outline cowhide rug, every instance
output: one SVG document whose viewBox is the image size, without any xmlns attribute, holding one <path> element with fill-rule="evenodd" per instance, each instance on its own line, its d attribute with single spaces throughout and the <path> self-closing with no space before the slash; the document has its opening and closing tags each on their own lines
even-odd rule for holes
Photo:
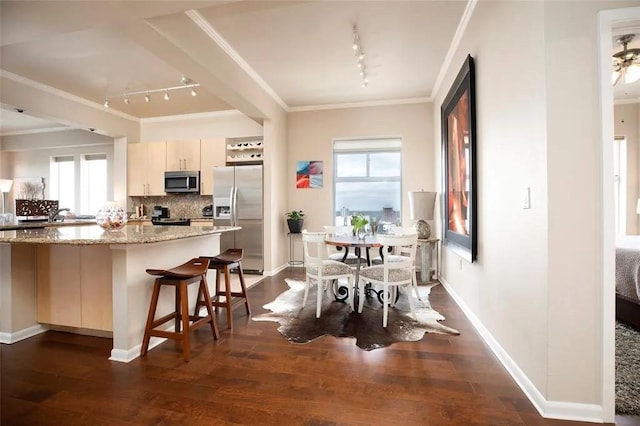
<svg viewBox="0 0 640 426">
<path fill-rule="evenodd" d="M 311 286 L 306 306 L 302 307 L 305 282 L 285 278 L 289 288 L 273 301 L 262 307 L 273 312 L 254 316 L 254 321 L 271 321 L 280 323 L 278 330 L 291 343 L 308 343 L 324 335 L 339 337 L 355 337 L 357 346 L 367 351 L 388 346 L 398 341 L 420 341 L 426 332 L 454 335 L 460 334 L 457 330 L 440 324 L 444 317 L 432 308 L 427 300 L 432 286 L 418 286 L 422 301 L 416 300 L 417 321 L 411 316 L 408 300 L 404 289 L 400 289 L 400 295 L 395 307 L 389 307 L 388 325 L 386 329 L 382 327 L 383 307 L 375 296 L 366 297 L 362 314 L 352 312 L 349 304 L 335 300 L 333 295 L 324 294 L 321 318 L 315 318 L 316 304 L 316 286 Z"/>
</svg>

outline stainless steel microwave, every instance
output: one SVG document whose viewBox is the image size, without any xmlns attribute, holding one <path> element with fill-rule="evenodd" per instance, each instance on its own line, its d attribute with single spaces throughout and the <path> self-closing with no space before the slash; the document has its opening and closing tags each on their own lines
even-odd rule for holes
<svg viewBox="0 0 640 426">
<path fill-rule="evenodd" d="M 165 193 L 200 193 L 200 171 L 171 171 L 165 173 L 164 183 Z"/>
</svg>

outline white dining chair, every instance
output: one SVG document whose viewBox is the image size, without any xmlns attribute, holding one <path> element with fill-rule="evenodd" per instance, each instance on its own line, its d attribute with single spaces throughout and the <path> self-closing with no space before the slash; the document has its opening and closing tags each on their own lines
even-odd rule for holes
<svg viewBox="0 0 640 426">
<path fill-rule="evenodd" d="M 343 278 L 347 278 L 349 290 L 353 288 L 353 273 L 352 268 L 348 265 L 339 261 L 328 259 L 327 249 L 325 241 L 326 234 L 323 232 L 309 232 L 303 229 L 302 234 L 304 253 L 306 276 L 306 283 L 303 304 L 305 307 L 308 296 L 308 293 L 313 281 L 317 284 L 317 295 L 316 318 L 320 318 L 323 294 L 333 281 Z M 354 310 L 353 297 L 351 297 L 351 305 Z"/>
<path fill-rule="evenodd" d="M 401 227 L 397 226 L 392 228 L 392 235 L 400 236 L 405 235 L 417 235 L 417 230 L 413 227 Z M 412 286 L 415 293 L 416 299 L 422 301 L 418 289 L 417 282 L 417 269 L 414 263 L 412 274 Z M 403 256 L 400 256 L 388 251 L 387 248 L 383 248 L 381 252 L 386 253 L 385 257 L 389 257 L 389 262 L 399 261 L 403 261 L 405 260 Z M 371 260 L 371 265 L 383 265 L 383 257 L 377 256 Z"/>
<path fill-rule="evenodd" d="M 329 259 L 339 261 L 354 266 L 358 263 L 358 257 L 353 250 L 350 252 L 348 248 L 342 247 L 338 250 L 334 247 L 327 245 Z M 346 225 L 344 226 L 324 226 L 325 233 L 330 237 L 333 236 L 353 236 L 353 226 Z M 360 261 L 365 260 L 361 255 Z"/>
<path fill-rule="evenodd" d="M 383 296 L 383 327 L 387 327 L 389 300 L 389 294 L 391 289 L 391 301 L 395 304 L 396 296 L 398 287 L 403 286 L 413 287 L 415 280 L 415 268 L 414 264 L 417 244 L 417 233 L 409 235 L 378 235 L 378 240 L 385 248 L 392 247 L 392 253 L 385 256 L 382 264 L 364 268 L 360 270 L 358 288 L 359 286 L 359 301 L 358 312 L 362 312 L 365 292 L 366 283 L 382 286 Z M 410 289 L 407 293 L 411 312 L 416 319 L 413 295 Z"/>
</svg>

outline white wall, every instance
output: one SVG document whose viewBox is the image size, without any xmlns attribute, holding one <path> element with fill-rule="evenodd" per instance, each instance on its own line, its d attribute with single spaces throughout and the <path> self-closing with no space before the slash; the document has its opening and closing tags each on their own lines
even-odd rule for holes
<svg viewBox="0 0 640 426">
<path fill-rule="evenodd" d="M 107 154 L 107 161 L 109 165 L 107 171 L 107 198 L 112 200 L 114 196 L 113 175 L 113 163 L 114 153 L 113 144 L 106 144 L 102 145 L 93 145 L 81 147 L 44 149 L 24 151 L 6 152 L 3 154 L 7 158 L 8 166 L 6 171 L 10 178 L 39 177 L 45 177 L 45 199 L 50 199 L 49 176 L 50 159 L 54 156 L 73 155 L 76 161 L 76 174 L 78 177 L 80 172 L 79 167 L 81 156 L 86 154 L 103 153 Z M 15 207 L 13 193 L 13 187 L 10 196 L 7 200 L 8 211 L 15 212 Z M 78 200 L 80 188 L 76 187 L 76 197 Z M 95 212 L 75 212 L 86 214 L 95 214 Z"/>
<path fill-rule="evenodd" d="M 341 138 L 370 138 L 394 136 L 402 138 L 403 206 L 403 220 L 406 224 L 409 219 L 407 191 L 436 190 L 434 162 L 433 121 L 432 105 L 427 103 L 299 112 L 289 114 L 288 155 L 286 166 L 286 188 L 288 203 L 287 210 L 301 209 L 305 212 L 304 227 L 310 230 L 322 230 L 323 226 L 331 223 L 333 216 L 333 140 Z M 296 163 L 305 160 L 324 160 L 324 180 L 323 188 L 313 189 L 296 189 Z M 280 221 L 285 224 L 284 214 Z"/>
<path fill-rule="evenodd" d="M 478 244 L 478 261 L 471 265 L 449 250 L 443 249 L 443 275 L 450 288 L 457 294 L 541 392 L 545 391 L 547 382 L 546 371 L 547 322 L 546 311 L 547 226 L 545 97 L 543 20 L 545 6 L 538 2 L 479 2 L 453 59 L 445 80 L 434 101 L 435 122 L 440 122 L 440 106 L 468 53 L 475 58 L 476 67 Z M 531 188 L 531 209 L 523 210 L 523 195 L 527 187 Z M 434 138 L 439 141 L 441 135 L 439 125 Z"/>
<path fill-rule="evenodd" d="M 627 188 L 626 195 L 627 207 L 626 211 L 627 217 L 627 234 L 632 235 L 636 235 L 640 234 L 640 216 L 636 212 L 636 204 L 639 197 L 640 199 L 640 141 L 639 137 L 640 133 L 640 104 L 635 103 L 633 104 L 619 104 L 614 106 L 614 130 L 615 136 L 625 136 L 627 144 Z"/>
<path fill-rule="evenodd" d="M 159 119 L 142 119 L 140 127 L 140 141 L 145 142 L 150 142 L 193 138 L 197 139 L 254 136 L 263 134 L 262 125 L 238 111 L 226 111 L 214 113 L 196 114 L 181 116 L 164 117 Z"/>
<path fill-rule="evenodd" d="M 603 319 L 602 284 L 601 152 L 598 59 L 598 10 L 632 6 L 639 2 L 527 2 L 481 1 L 477 5 L 442 87 L 435 96 L 434 122 L 440 121 L 439 106 L 468 52 L 476 58 L 477 86 L 478 182 L 478 263 L 464 263 L 448 250 L 444 250 L 442 272 L 447 286 L 477 322 L 537 406 L 546 416 L 600 419 L 611 414 L 602 412 L 603 392 L 614 392 L 603 387 L 603 378 L 610 372 L 604 371 L 602 323 Z M 531 187 L 532 209 L 522 210 L 523 191 Z M 569 64 L 581 64 L 579 78 Z M 436 141 L 440 136 L 440 129 L 436 129 Z"/>
</svg>

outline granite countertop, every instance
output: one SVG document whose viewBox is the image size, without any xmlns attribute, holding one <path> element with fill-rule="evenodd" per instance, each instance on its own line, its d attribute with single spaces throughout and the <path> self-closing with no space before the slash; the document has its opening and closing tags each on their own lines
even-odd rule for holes
<svg viewBox="0 0 640 426">
<path fill-rule="evenodd" d="M 240 227 L 224 226 L 151 226 L 140 224 L 127 224 L 121 231 L 106 231 L 96 224 L 74 224 L 68 222 L 66 226 L 52 226 L 11 230 L 0 230 L 0 242 L 9 243 L 65 244 L 72 245 L 119 244 L 137 244 L 152 243 L 214 234 L 242 229 Z"/>
<path fill-rule="evenodd" d="M 92 225 L 96 224 L 96 219 L 66 219 L 63 221 L 49 222 L 45 220 L 41 221 L 36 220 L 30 221 L 16 221 L 9 223 L 0 224 L 0 231 L 8 230 L 29 229 L 48 227 L 75 226 Z M 200 224 L 212 224 L 214 219 L 210 218 L 199 217 L 197 218 L 190 218 L 192 226 L 203 226 Z M 147 224 L 151 224 L 151 218 L 133 218 L 128 219 L 128 223 L 139 224 L 145 223 Z"/>
<path fill-rule="evenodd" d="M 48 227 L 71 226 L 90 225 L 96 225 L 96 219 L 67 219 L 64 221 L 49 222 L 45 220 L 41 221 L 33 220 L 35 221 L 15 221 L 10 223 L 6 223 L 0 224 L 0 231 L 6 230 L 27 229 L 39 228 Z"/>
</svg>

